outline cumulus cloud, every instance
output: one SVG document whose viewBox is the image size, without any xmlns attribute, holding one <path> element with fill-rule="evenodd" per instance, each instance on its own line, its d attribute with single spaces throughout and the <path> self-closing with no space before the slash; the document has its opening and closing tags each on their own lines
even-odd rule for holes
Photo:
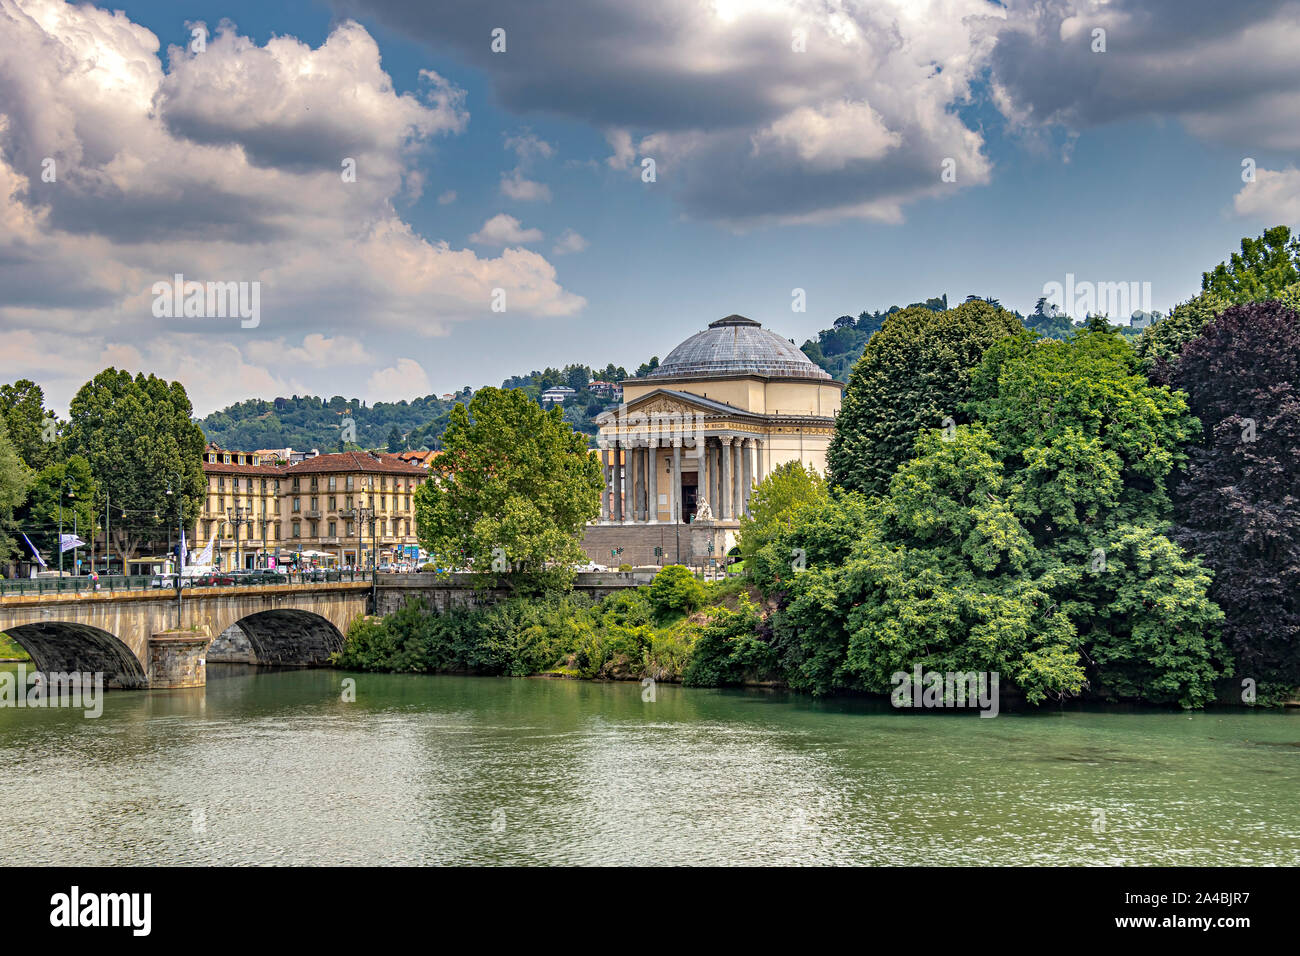
<svg viewBox="0 0 1300 956">
<path fill-rule="evenodd" d="M 743 226 L 764 221 L 800 222 L 859 217 L 898 221 L 906 203 L 986 182 L 991 171 L 980 133 L 964 125 L 955 108 L 970 101 L 995 38 L 985 21 L 1006 17 L 1004 8 L 988 0 L 894 0 L 852 5 L 809 0 L 698 3 L 694 0 L 668 0 L 652 5 L 593 0 L 541 5 L 529 0 L 433 9 L 394 0 L 336 0 L 348 9 L 365 10 L 438 50 L 450 49 L 485 69 L 501 102 L 521 114 L 539 110 L 581 120 L 603 131 L 613 152 L 604 160 L 610 169 L 628 170 L 637 155 L 655 158 L 658 188 L 668 191 L 695 217 Z M 482 38 L 502 22 L 528 41 L 505 56 L 493 55 Z M 958 166 L 957 185 L 940 179 L 945 158 Z"/>
<path fill-rule="evenodd" d="M 1291 167 L 1278 171 L 1257 168 L 1255 182 L 1246 184 L 1234 197 L 1234 210 L 1239 216 L 1266 219 L 1270 222 L 1300 223 L 1300 169 Z"/>
<path fill-rule="evenodd" d="M 446 190 L 437 197 L 437 201 L 439 205 L 447 205 L 456 201 L 457 197 L 457 192 L 454 190 Z"/>
<path fill-rule="evenodd" d="M 552 250 L 554 255 L 563 255 L 581 252 L 588 248 L 589 244 L 587 240 L 575 231 L 568 228 L 558 239 Z"/>
<path fill-rule="evenodd" d="M 1249 150 L 1257 148 L 1295 149 L 1300 143 L 1300 126 L 1291 121 L 1300 111 L 1300 5 L 1292 0 L 1239 0 L 1228 5 L 1217 0 L 1047 0 L 1011 0 L 1005 21 L 988 23 L 996 40 L 988 60 L 997 103 L 1010 120 L 1024 127 L 1055 125 L 1074 130 L 1120 121 L 1155 116 L 1175 116 L 1196 136 Z M 1104 30 L 1105 52 L 1093 52 L 1095 30 Z"/>
<path fill-rule="evenodd" d="M 367 346 L 384 362 L 415 337 L 445 334 L 458 322 L 491 318 L 492 288 L 509 290 L 512 313 L 543 316 L 574 314 L 585 301 L 559 285 L 553 266 L 542 255 L 517 248 L 489 258 L 416 233 L 396 209 L 422 188 L 416 160 L 440 137 L 455 135 L 468 122 L 463 93 L 441 75 L 424 70 L 417 91 L 398 94 L 381 68 L 378 45 L 356 22 L 341 21 L 317 49 L 281 35 L 261 46 L 221 23 L 203 53 L 171 46 L 163 58 L 158 37 L 122 13 L 50 0 L 0 0 L 0 243 L 0 369 L 31 349 L 35 332 L 51 353 L 22 373 L 51 366 L 52 378 L 83 382 L 114 354 L 152 364 L 155 370 L 230 401 L 295 385 L 289 367 L 355 363 L 359 354 L 347 334 L 364 322 Z M 260 283 L 261 317 L 259 328 L 244 331 L 237 320 L 160 318 L 153 315 L 151 286 L 179 272 L 188 280 Z M 180 348 L 204 358 L 189 362 Z"/>
<path fill-rule="evenodd" d="M 476 244 L 498 246 L 520 245 L 540 241 L 544 234 L 536 228 L 523 228 L 519 220 L 512 216 L 502 213 L 488 219 L 480 229 L 470 236 L 470 241 Z"/>
<path fill-rule="evenodd" d="M 503 194 L 509 198 L 518 201 L 551 201 L 551 190 L 544 184 L 524 178 L 518 169 L 503 175 L 501 180 L 500 187 Z"/>
<path fill-rule="evenodd" d="M 409 358 L 399 358 L 394 365 L 374 372 L 367 381 L 367 393 L 373 401 L 394 402 L 432 393 L 433 389 L 425 370 L 418 362 Z"/>
</svg>

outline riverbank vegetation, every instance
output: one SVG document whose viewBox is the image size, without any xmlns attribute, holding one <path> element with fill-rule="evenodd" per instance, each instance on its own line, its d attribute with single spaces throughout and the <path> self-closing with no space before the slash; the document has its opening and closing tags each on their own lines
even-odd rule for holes
<svg viewBox="0 0 1300 956">
<path fill-rule="evenodd" d="M 714 670 L 691 670 L 702 637 L 723 644 L 740 623 L 752 632 L 760 619 L 748 587 L 741 581 L 703 583 L 683 566 L 666 567 L 649 586 L 620 591 L 600 601 L 573 592 L 511 598 L 493 605 L 469 607 L 432 615 L 418 598 L 384 618 L 370 617 L 355 623 L 334 663 L 348 670 L 524 676 L 541 674 L 592 679 L 645 679 L 705 684 L 740 683 L 745 676 L 733 661 L 727 668 L 734 680 L 718 681 Z"/>
</svg>

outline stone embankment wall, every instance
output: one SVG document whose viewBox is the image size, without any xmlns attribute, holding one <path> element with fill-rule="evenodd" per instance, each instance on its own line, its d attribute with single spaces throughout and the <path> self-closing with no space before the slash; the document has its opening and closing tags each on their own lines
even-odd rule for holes
<svg viewBox="0 0 1300 956">
<path fill-rule="evenodd" d="M 509 588 L 489 588 L 477 589 L 473 586 L 474 576 L 467 574 L 451 574 L 418 573 L 412 574 L 379 575 L 374 612 L 382 616 L 400 609 L 408 597 L 422 597 L 429 608 L 440 614 L 451 608 L 464 608 L 496 603 L 510 597 Z M 576 575 L 574 590 L 601 599 L 621 589 L 650 584 L 656 571 L 611 572 L 584 572 Z"/>
</svg>

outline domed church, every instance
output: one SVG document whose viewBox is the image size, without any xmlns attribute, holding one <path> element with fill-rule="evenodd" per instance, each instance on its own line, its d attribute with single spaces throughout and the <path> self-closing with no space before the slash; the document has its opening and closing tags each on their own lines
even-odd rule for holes
<svg viewBox="0 0 1300 956">
<path fill-rule="evenodd" d="M 844 388 L 788 340 L 743 316 L 731 315 L 714 322 L 673 349 L 659 366 L 645 376 L 623 381 L 623 405 L 599 417 L 598 443 L 606 480 L 599 522 L 589 525 L 583 544 L 590 559 L 599 564 L 708 564 L 710 559 L 721 559 L 735 543 L 740 517 L 747 512 L 753 486 L 776 466 L 796 459 L 824 473 L 828 446 Z"/>
</svg>

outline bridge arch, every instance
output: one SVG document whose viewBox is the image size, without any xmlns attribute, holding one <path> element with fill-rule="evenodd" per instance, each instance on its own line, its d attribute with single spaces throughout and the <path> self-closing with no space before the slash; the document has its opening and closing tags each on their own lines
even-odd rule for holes
<svg viewBox="0 0 1300 956">
<path fill-rule="evenodd" d="M 129 646 L 112 633 L 88 624 L 54 621 L 42 621 L 5 628 L 5 633 L 28 652 L 36 669 L 41 672 L 68 672 L 103 673 L 106 687 L 125 688 L 148 687 L 149 680 L 139 659 Z"/>
<path fill-rule="evenodd" d="M 257 663 L 261 665 L 314 667 L 328 665 L 330 656 L 343 648 L 344 636 L 328 618 L 310 611 L 288 608 L 277 608 L 253 613 L 233 622 L 243 631 L 252 647 Z M 224 626 L 213 638 L 224 631 Z"/>
</svg>

